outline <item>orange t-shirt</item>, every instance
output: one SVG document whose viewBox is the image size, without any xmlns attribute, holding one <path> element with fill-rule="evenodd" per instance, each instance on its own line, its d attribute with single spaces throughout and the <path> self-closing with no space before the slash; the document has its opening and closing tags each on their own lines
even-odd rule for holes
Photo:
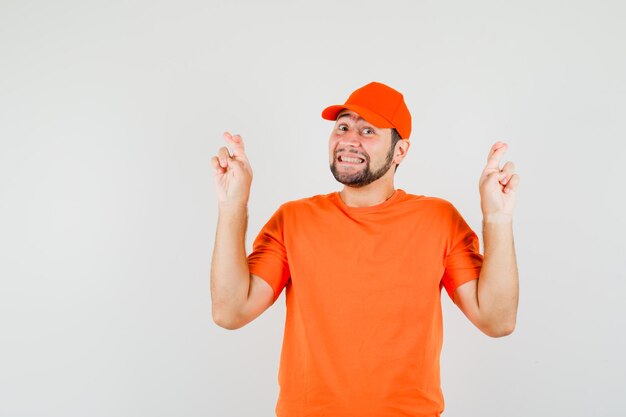
<svg viewBox="0 0 626 417">
<path fill-rule="evenodd" d="M 478 238 L 451 203 L 439 198 L 411 195 L 398 188 L 389 199 L 375 206 L 356 208 L 346 206 L 337 192 L 289 202 L 282 205 L 265 225 L 254 242 L 253 251 L 248 257 L 250 272 L 264 279 L 274 289 L 274 302 L 286 287 L 286 319 L 278 378 L 280 389 L 276 410 L 277 417 L 438 416 L 444 409 L 439 363 L 442 339 L 441 287 L 452 297 L 457 286 L 479 277 L 483 257 L 479 252 Z"/>
</svg>

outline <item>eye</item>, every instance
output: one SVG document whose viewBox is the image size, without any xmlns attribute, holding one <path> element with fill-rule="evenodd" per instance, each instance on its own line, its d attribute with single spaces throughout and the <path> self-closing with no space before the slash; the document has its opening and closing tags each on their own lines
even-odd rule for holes
<svg viewBox="0 0 626 417">
<path fill-rule="evenodd" d="M 364 128 L 363 131 L 364 134 L 367 135 L 375 134 L 375 131 L 371 128 Z"/>
<path fill-rule="evenodd" d="M 341 124 L 336 128 L 341 131 L 346 131 L 348 128 L 346 124 Z"/>
</svg>

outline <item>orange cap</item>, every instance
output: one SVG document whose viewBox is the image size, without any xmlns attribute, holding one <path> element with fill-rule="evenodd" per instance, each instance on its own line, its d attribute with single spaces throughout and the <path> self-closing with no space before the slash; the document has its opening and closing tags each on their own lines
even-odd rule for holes
<svg viewBox="0 0 626 417">
<path fill-rule="evenodd" d="M 376 82 L 372 82 L 354 91 L 343 105 L 333 105 L 326 108 L 322 111 L 322 118 L 329 120 L 336 120 L 341 110 L 348 109 L 357 113 L 367 121 L 380 128 L 395 128 L 402 139 L 408 139 L 411 131 L 411 115 L 404 101 L 403 94 L 384 84 Z"/>
</svg>

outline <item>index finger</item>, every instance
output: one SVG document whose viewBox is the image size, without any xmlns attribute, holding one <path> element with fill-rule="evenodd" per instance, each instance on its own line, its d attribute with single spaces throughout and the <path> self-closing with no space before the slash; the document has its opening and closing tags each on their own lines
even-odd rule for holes
<svg viewBox="0 0 626 417">
<path fill-rule="evenodd" d="M 508 148 L 508 146 L 505 142 L 497 141 L 492 147 L 490 151 L 487 159 L 487 163 L 485 169 L 494 169 L 499 170 L 499 164 L 504 154 Z"/>
<path fill-rule="evenodd" d="M 244 145 L 243 140 L 240 135 L 232 135 L 228 132 L 224 132 L 223 136 L 226 140 L 232 149 L 233 156 L 235 157 L 246 158 L 244 149 Z"/>
</svg>

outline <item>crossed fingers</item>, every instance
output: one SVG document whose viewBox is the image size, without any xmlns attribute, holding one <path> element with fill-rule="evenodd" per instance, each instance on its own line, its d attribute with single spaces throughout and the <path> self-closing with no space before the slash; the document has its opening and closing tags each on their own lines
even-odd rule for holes
<svg viewBox="0 0 626 417">
<path fill-rule="evenodd" d="M 487 159 L 487 163 L 483 172 L 483 177 L 488 177 L 495 176 L 498 182 L 503 188 L 503 193 L 508 193 L 516 190 L 519 183 L 519 177 L 515 172 L 515 164 L 508 160 L 500 170 L 500 162 L 504 154 L 508 148 L 507 144 L 503 142 L 497 142 L 492 146 Z"/>
<path fill-rule="evenodd" d="M 240 135 L 233 135 L 228 132 L 224 132 L 223 136 L 232 150 L 232 156 L 227 146 L 219 148 L 217 155 L 211 158 L 211 164 L 216 174 L 223 174 L 227 172 L 229 166 L 239 163 L 247 164 L 247 158 L 245 154 L 243 140 Z"/>
</svg>

